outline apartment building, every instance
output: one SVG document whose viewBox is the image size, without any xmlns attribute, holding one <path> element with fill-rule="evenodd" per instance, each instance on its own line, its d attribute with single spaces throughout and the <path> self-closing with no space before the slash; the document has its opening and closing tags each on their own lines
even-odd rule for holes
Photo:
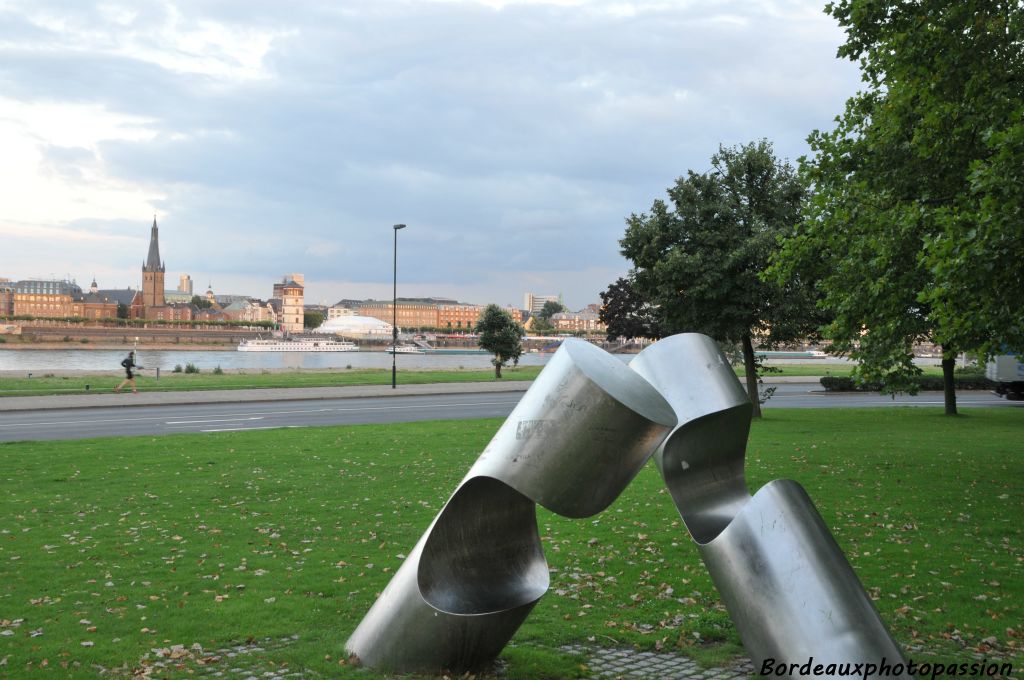
<svg viewBox="0 0 1024 680">
<path fill-rule="evenodd" d="M 604 332 L 608 329 L 600 320 L 598 313 L 590 309 L 585 309 L 578 312 L 563 312 L 552 315 L 550 319 L 551 324 L 557 331 L 572 332 Z"/>
<path fill-rule="evenodd" d="M 537 314 L 543 309 L 545 303 L 550 301 L 562 304 L 561 295 L 537 295 L 530 292 L 524 293 L 524 309 L 532 315 Z"/>
<path fill-rule="evenodd" d="M 371 300 L 360 303 L 356 311 L 359 315 L 374 318 L 391 324 L 394 318 L 398 328 L 439 327 L 438 311 L 436 303 L 422 300 L 416 300 L 398 299 L 397 308 L 389 301 L 377 301 Z"/>
<path fill-rule="evenodd" d="M 484 307 L 479 306 L 452 302 L 453 303 L 441 303 L 437 305 L 437 315 L 438 319 L 436 327 L 440 329 L 469 330 L 474 329 Z"/>
</svg>

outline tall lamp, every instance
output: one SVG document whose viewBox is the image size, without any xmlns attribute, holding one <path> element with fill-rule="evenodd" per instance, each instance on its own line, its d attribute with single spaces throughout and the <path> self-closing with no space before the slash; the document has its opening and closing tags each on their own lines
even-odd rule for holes
<svg viewBox="0 0 1024 680">
<path fill-rule="evenodd" d="M 398 230 L 406 228 L 406 224 L 393 224 L 394 238 L 394 263 L 393 270 L 394 274 L 393 285 L 393 335 L 392 354 L 393 358 L 392 375 L 392 388 L 396 390 L 396 381 L 397 371 L 396 367 L 398 331 L 397 324 L 397 234 Z"/>
</svg>

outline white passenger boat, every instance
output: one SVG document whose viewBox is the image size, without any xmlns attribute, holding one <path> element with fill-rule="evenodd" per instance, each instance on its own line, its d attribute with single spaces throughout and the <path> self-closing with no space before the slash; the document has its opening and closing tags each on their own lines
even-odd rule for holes
<svg viewBox="0 0 1024 680">
<path fill-rule="evenodd" d="M 301 338 L 303 339 L 243 339 L 237 347 L 237 351 L 284 352 L 353 352 L 359 349 L 356 343 L 345 341 Z"/>
<path fill-rule="evenodd" d="M 386 352 L 394 354 L 424 354 L 427 352 L 423 348 L 413 345 L 403 345 L 398 347 L 390 346 L 387 347 Z"/>
</svg>

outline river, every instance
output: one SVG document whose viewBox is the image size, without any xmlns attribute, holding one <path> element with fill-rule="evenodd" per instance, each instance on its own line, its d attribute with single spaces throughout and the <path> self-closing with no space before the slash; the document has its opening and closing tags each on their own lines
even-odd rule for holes
<svg viewBox="0 0 1024 680">
<path fill-rule="evenodd" d="M 383 352 L 241 352 L 233 350 L 151 350 L 143 348 L 138 350 L 137 363 L 149 370 L 158 368 L 163 372 L 171 372 L 177 364 L 183 368 L 190 362 L 204 372 L 220 367 L 225 370 L 321 369 L 338 368 L 391 368 L 393 355 Z M 90 370 L 121 371 L 120 363 L 128 350 L 24 349 L 7 351 L 0 350 L 0 371 L 39 373 Z M 399 354 L 396 358 L 399 369 L 477 369 L 492 368 L 490 355 L 480 354 L 430 355 L 426 354 Z M 520 365 L 532 366 L 546 364 L 552 353 L 527 353 L 520 358 Z"/>
<path fill-rule="evenodd" d="M 273 370 L 363 368 L 391 368 L 393 355 L 380 351 L 338 352 L 241 352 L 233 350 L 160 350 L 141 348 L 138 352 L 138 363 L 147 369 L 170 373 L 178 364 L 183 368 L 190 362 L 203 371 L 210 371 L 219 366 L 225 370 Z M 37 373 L 76 371 L 121 371 L 120 362 L 128 352 L 126 348 L 117 350 L 41 349 L 0 350 L 0 372 Z M 405 370 L 453 369 L 492 369 L 490 354 L 398 354 L 397 367 Z M 776 358 L 769 353 L 768 363 L 779 365 L 803 363 L 826 364 L 849 364 L 846 359 L 830 357 L 798 358 L 794 357 Z M 552 353 L 525 353 L 520 360 L 520 365 L 530 366 L 545 365 Z M 634 354 L 615 354 L 617 358 L 629 362 Z M 935 363 L 937 360 L 920 360 L 920 364 Z"/>
</svg>

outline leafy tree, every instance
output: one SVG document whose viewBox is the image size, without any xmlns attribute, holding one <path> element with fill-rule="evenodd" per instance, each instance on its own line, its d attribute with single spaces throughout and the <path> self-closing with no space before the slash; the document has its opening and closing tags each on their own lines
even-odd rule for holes
<svg viewBox="0 0 1024 680">
<path fill-rule="evenodd" d="M 303 317 L 304 321 L 304 327 L 307 329 L 314 329 L 323 324 L 325 316 L 323 312 L 317 311 L 304 311 Z"/>
<path fill-rule="evenodd" d="M 619 278 L 600 294 L 603 303 L 599 313 L 599 320 L 607 326 L 607 340 L 614 340 L 618 338 L 647 338 L 656 339 L 661 337 L 656 309 L 636 293 L 634 282 L 628 278 Z"/>
<path fill-rule="evenodd" d="M 894 0 L 837 0 L 825 8 L 846 30 L 847 38 L 838 55 L 860 63 L 865 89 L 849 100 L 833 131 L 811 133 L 812 159 L 802 159 L 802 173 L 816 188 L 804 220 L 788 240 L 773 268 L 779 281 L 798 275 L 817 279 L 823 305 L 836 315 L 825 331 L 837 348 L 857 360 L 860 379 L 885 383 L 887 391 L 913 390 L 919 370 L 913 363 L 912 345 L 927 338 L 942 346 L 947 413 L 956 413 L 953 373 L 955 355 L 962 350 L 995 351 L 1002 342 L 1024 349 L 1024 289 L 1019 260 L 1024 244 L 1021 198 L 1022 141 L 1024 137 L 1024 50 L 1022 46 L 1022 12 L 1019 2 L 1004 0 L 920 0 L 911 3 Z"/>
<path fill-rule="evenodd" d="M 550 322 L 550 321 L 543 318 L 536 314 L 533 318 L 533 322 L 531 325 L 531 330 L 536 333 L 548 333 L 554 331 L 554 327 Z"/>
<path fill-rule="evenodd" d="M 475 332 L 479 334 L 478 345 L 483 349 L 495 355 L 492 361 L 495 367 L 495 377 L 501 379 L 501 367 L 509 360 L 517 362 L 522 353 L 521 339 L 524 331 L 520 325 L 516 323 L 508 312 L 493 304 L 488 304 L 480 316 L 475 327 Z"/>
<path fill-rule="evenodd" d="M 742 344 L 748 392 L 757 418 L 760 414 L 756 357 L 753 348 L 754 338 L 767 347 L 808 335 L 818 323 L 808 287 L 796 278 L 782 284 L 760 278 L 781 234 L 789 231 L 798 219 L 806 192 L 791 165 L 776 160 L 770 143 L 766 140 L 737 147 L 721 147 L 711 160 L 712 169 L 705 173 L 690 172 L 667 191 L 673 207 L 658 199 L 649 213 L 629 217 L 621 252 L 633 262 L 632 285 L 636 294 L 650 305 L 658 320 L 658 329 L 665 333 L 701 332 L 721 341 Z"/>
<path fill-rule="evenodd" d="M 551 317 L 555 314 L 566 311 L 566 307 L 557 301 L 551 300 L 547 300 L 538 314 L 539 318 L 550 324 Z"/>
<path fill-rule="evenodd" d="M 542 308 L 533 318 L 532 329 L 537 332 L 549 332 L 554 330 L 554 326 L 551 321 L 551 317 L 556 314 L 567 310 L 563 305 L 557 301 L 549 300 L 544 303 Z"/>
<path fill-rule="evenodd" d="M 128 305 L 122 302 L 117 303 L 116 318 L 121 319 L 125 319 L 129 318 L 129 309 Z"/>
<path fill-rule="evenodd" d="M 191 300 L 191 305 L 199 309 L 207 309 L 212 307 L 212 302 L 206 298 L 198 295 L 194 295 Z"/>
</svg>

